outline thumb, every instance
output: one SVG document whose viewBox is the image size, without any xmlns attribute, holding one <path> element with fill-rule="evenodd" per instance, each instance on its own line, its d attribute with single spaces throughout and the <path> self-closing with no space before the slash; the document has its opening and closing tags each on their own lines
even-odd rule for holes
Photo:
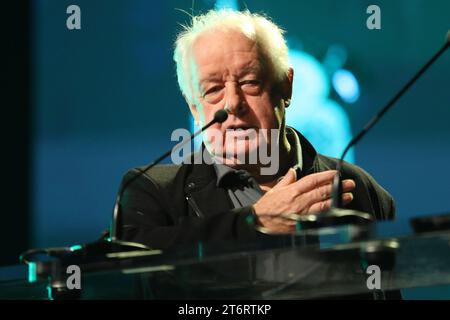
<svg viewBox="0 0 450 320">
<path fill-rule="evenodd" d="M 291 168 L 290 168 L 284 177 L 275 185 L 273 189 L 275 189 L 281 187 L 286 186 L 296 181 L 297 180 L 296 173 L 295 169 Z"/>
</svg>

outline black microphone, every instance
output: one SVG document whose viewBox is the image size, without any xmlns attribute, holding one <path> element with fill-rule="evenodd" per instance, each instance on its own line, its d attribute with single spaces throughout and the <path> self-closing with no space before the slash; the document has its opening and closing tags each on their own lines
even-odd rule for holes
<svg viewBox="0 0 450 320">
<path fill-rule="evenodd" d="M 226 110 L 222 109 L 216 112 L 212 120 L 200 129 L 191 135 L 190 138 L 178 144 L 174 147 L 166 152 L 154 161 L 147 166 L 137 174 L 131 178 L 125 183 L 121 187 L 116 198 L 114 207 L 111 227 L 110 234 L 110 240 L 115 241 L 119 240 L 121 235 L 118 226 L 120 222 L 121 215 L 121 211 L 120 202 L 124 192 L 134 181 L 163 160 L 167 157 L 173 152 L 179 149 L 186 144 L 191 142 L 195 137 L 211 126 L 216 123 L 223 123 L 228 118 L 228 114 Z"/>
<path fill-rule="evenodd" d="M 337 173 L 334 178 L 331 196 L 332 202 L 330 211 L 334 208 L 342 208 L 342 189 L 341 172 L 345 155 L 346 155 L 350 148 L 360 141 L 369 131 L 385 114 L 405 92 L 407 92 L 410 88 L 424 73 L 449 47 L 450 43 L 450 29 L 446 36 L 446 41 L 442 48 L 407 82 L 404 86 L 368 123 L 347 145 L 342 154 L 336 167 Z"/>
</svg>

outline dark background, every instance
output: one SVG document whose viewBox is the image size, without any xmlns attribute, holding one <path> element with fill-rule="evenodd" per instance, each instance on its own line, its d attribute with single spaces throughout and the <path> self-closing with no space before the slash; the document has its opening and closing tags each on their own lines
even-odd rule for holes
<svg viewBox="0 0 450 320">
<path fill-rule="evenodd" d="M 7 5 L 2 18 L 5 23 L 2 54 L 3 69 L 2 178 L 3 217 L 2 222 L 2 264 L 16 263 L 20 252 L 31 247 L 70 245 L 94 240 L 108 227 L 115 195 L 122 175 L 130 167 L 147 163 L 171 145 L 170 136 L 173 129 L 190 126 L 189 112 L 178 90 L 172 57 L 173 45 L 180 23 L 189 21 L 187 15 L 174 8 L 179 8 L 191 12 L 192 1 L 99 0 L 69 1 L 38 0 L 33 2 L 17 1 Z M 240 7 L 267 14 L 286 30 L 289 38 L 301 41 L 303 50 L 321 60 L 331 44 L 339 44 L 346 47 L 348 58 L 345 67 L 353 71 L 361 86 L 360 100 L 350 105 L 340 102 L 349 115 L 353 131 L 358 130 L 418 69 L 442 44 L 449 25 L 450 2 L 443 0 L 336 1 L 332 0 L 300 1 L 249 1 L 237 1 Z M 387 226 L 397 233 L 409 232 L 409 218 L 420 215 L 447 212 L 450 208 L 450 173 L 447 168 L 450 161 L 450 103 L 449 82 L 450 60 L 448 52 L 424 76 L 387 116 L 355 149 L 356 163 L 372 174 L 397 200 L 397 221 Z M 66 29 L 66 8 L 72 3 L 81 7 L 82 30 Z M 371 3 L 381 7 L 382 30 L 366 29 L 366 9 Z M 195 1 L 194 13 L 203 12 L 214 7 L 214 1 Z"/>
<path fill-rule="evenodd" d="M 18 263 L 18 254 L 32 245 L 31 232 L 32 228 L 31 217 L 32 208 L 30 187 L 31 175 L 31 166 L 32 160 L 30 155 L 31 143 L 31 129 L 32 119 L 30 114 L 32 109 L 31 96 L 31 67 L 30 63 L 31 55 L 31 38 L 30 33 L 31 23 L 30 4 L 26 1 L 11 1 L 2 6 L 1 31 L 2 47 L 0 55 L 2 67 L 1 86 L 1 99 L 2 113 L 0 129 L 1 149 L 0 158 L 2 170 L 0 188 L 2 204 L 0 241 L 1 245 L 0 264 Z"/>
</svg>

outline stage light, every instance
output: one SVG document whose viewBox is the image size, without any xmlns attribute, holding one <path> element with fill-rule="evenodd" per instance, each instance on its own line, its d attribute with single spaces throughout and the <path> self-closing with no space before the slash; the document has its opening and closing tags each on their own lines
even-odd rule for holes
<svg viewBox="0 0 450 320">
<path fill-rule="evenodd" d="M 349 71 L 344 69 L 340 69 L 335 72 L 332 77 L 332 84 L 334 88 L 344 102 L 351 103 L 356 102 L 360 95 L 360 91 L 358 82 L 354 75 Z"/>
<path fill-rule="evenodd" d="M 290 64 L 294 69 L 293 96 L 291 106 L 287 109 L 286 116 L 287 124 L 299 130 L 314 146 L 319 153 L 334 157 L 339 157 L 347 144 L 351 140 L 352 136 L 350 121 L 348 115 L 345 110 L 340 104 L 329 97 L 330 89 L 330 80 L 327 72 L 324 66 L 313 56 L 303 51 L 290 48 L 289 53 Z M 346 161 L 354 163 L 355 159 L 354 151 L 352 148 L 345 158 Z"/>
</svg>

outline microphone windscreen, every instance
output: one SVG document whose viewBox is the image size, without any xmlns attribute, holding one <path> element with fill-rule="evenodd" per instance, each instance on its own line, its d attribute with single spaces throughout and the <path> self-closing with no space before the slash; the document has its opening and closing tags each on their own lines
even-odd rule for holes
<svg viewBox="0 0 450 320">
<path fill-rule="evenodd" d="M 214 116 L 214 122 L 221 123 L 223 123 L 228 117 L 228 113 L 223 109 L 221 109 L 216 112 Z"/>
</svg>

